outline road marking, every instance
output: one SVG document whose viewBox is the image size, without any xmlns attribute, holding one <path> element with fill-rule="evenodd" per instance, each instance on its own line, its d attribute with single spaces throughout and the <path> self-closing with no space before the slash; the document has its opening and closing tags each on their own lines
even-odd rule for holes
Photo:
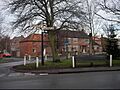
<svg viewBox="0 0 120 90">
<path fill-rule="evenodd" d="M 5 74 L 0 74 L 0 78 L 1 77 L 5 76 Z"/>
<path fill-rule="evenodd" d="M 24 75 L 22 73 L 11 73 L 7 76 L 17 76 Z"/>
<path fill-rule="evenodd" d="M 47 73 L 41 73 L 40 75 L 42 76 L 47 75 L 49 74 Z"/>
<path fill-rule="evenodd" d="M 24 75 L 29 75 L 34 76 L 36 74 L 30 73 L 24 73 Z"/>
</svg>

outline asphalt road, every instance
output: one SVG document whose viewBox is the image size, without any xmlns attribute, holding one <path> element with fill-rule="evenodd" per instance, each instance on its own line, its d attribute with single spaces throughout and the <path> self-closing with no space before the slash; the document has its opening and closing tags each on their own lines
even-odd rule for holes
<svg viewBox="0 0 120 90">
<path fill-rule="evenodd" d="M 84 73 L 66 74 L 50 74 L 46 75 L 42 74 L 38 75 L 27 73 L 23 73 L 15 72 L 11 70 L 10 71 L 10 67 L 16 65 L 23 64 L 23 61 L 19 61 L 17 62 L 13 62 L 0 64 L 0 89 L 120 89 L 120 71 L 106 72 L 92 72 Z"/>
<path fill-rule="evenodd" d="M 12 76 L 2 77 L 0 79 L 0 89 L 120 89 L 120 72 L 115 72 L 116 71 L 112 72 L 93 72 L 85 73 L 69 74 L 65 74 L 43 75 L 44 76 L 38 75 L 26 75 L 22 74 L 17 76 L 14 76 L 10 75 Z"/>
</svg>

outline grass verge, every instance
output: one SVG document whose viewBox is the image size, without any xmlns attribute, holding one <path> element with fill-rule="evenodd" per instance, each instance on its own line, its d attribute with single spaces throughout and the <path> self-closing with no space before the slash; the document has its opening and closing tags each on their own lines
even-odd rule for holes
<svg viewBox="0 0 120 90">
<path fill-rule="evenodd" d="M 37 69 L 36 67 L 36 63 L 26 64 L 25 66 L 23 65 L 19 65 L 14 67 L 15 69 L 22 70 L 41 70 L 56 69 L 61 69 L 68 68 L 72 68 L 72 61 L 70 60 L 60 60 L 62 61 L 55 63 L 57 62 L 47 61 L 45 63 L 43 67 L 41 64 L 42 63 L 39 63 L 39 67 Z M 76 63 L 76 66 L 77 68 L 82 67 L 102 67 L 100 66 L 105 67 L 109 66 L 109 60 L 108 62 L 101 60 L 103 61 L 97 60 L 95 61 L 81 61 Z M 113 66 L 120 66 L 120 60 L 113 60 Z"/>
</svg>

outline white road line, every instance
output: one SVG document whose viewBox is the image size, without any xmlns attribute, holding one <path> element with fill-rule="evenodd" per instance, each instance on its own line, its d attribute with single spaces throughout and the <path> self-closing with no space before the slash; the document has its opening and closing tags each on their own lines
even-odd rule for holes
<svg viewBox="0 0 120 90">
<path fill-rule="evenodd" d="M 48 75 L 48 73 L 41 73 L 40 75 L 45 76 L 43 75 Z"/>
<path fill-rule="evenodd" d="M 11 73 L 7 76 L 18 76 L 23 75 L 23 73 Z"/>
<path fill-rule="evenodd" d="M 29 75 L 34 76 L 36 74 L 30 73 L 24 73 L 24 75 Z"/>
</svg>

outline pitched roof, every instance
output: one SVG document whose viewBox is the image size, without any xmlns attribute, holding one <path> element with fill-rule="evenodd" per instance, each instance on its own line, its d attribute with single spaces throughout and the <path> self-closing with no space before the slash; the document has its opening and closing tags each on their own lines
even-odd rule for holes
<svg viewBox="0 0 120 90">
<path fill-rule="evenodd" d="M 57 32 L 59 34 L 57 35 L 61 37 L 74 38 L 89 38 L 89 36 L 83 31 L 74 31 L 66 30 L 62 30 Z"/>
</svg>

